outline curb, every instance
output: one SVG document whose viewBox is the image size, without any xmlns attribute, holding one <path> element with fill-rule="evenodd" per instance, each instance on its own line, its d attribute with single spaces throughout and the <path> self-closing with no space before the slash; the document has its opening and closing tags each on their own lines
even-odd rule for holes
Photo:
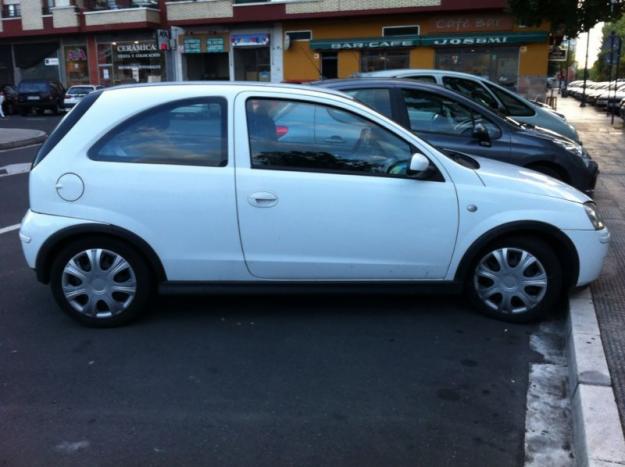
<svg viewBox="0 0 625 467">
<path fill-rule="evenodd" d="M 13 149 L 31 145 L 41 143 L 47 138 L 47 134 L 43 131 L 39 131 L 37 135 L 29 138 L 16 140 L 0 143 L 0 150 Z"/>
<path fill-rule="evenodd" d="M 604 352 L 590 287 L 572 293 L 570 300 L 570 310 L 568 322 L 567 347 L 569 374 L 569 386 L 573 423 L 573 442 L 577 465 L 581 467 L 591 466 L 604 467 L 625 465 L 625 441 L 612 387 L 612 382 Z"/>
</svg>

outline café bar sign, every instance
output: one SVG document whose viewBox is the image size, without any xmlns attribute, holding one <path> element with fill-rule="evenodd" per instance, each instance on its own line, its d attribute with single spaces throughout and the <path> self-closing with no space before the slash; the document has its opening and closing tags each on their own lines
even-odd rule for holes
<svg viewBox="0 0 625 467">
<path fill-rule="evenodd" d="M 382 37 L 358 39 L 339 39 L 317 40 L 310 41 L 310 48 L 317 50 L 326 50 L 330 49 L 339 50 L 394 48 L 424 46 L 436 47 L 449 46 L 499 45 L 520 44 L 535 42 L 545 42 L 548 36 L 546 32 L 530 32 L 525 33 L 485 34 L 449 35 L 414 36 L 399 38 L 386 38 Z"/>
</svg>

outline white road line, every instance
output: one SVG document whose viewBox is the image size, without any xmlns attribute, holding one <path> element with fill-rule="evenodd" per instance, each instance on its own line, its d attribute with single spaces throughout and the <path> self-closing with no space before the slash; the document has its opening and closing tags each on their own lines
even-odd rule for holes
<svg viewBox="0 0 625 467">
<path fill-rule="evenodd" d="M 27 173 L 31 170 L 31 163 L 17 163 L 15 164 L 11 164 L 0 168 L 0 178 L 3 177 Z"/>
<path fill-rule="evenodd" d="M 17 230 L 20 228 L 21 224 L 14 224 L 16 225 L 9 226 L 2 228 L 0 228 L 0 234 L 2 234 Z"/>
</svg>

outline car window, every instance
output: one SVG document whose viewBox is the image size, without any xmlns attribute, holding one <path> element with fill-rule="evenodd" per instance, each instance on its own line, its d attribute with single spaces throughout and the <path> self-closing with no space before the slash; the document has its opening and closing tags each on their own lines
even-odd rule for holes
<svg viewBox="0 0 625 467">
<path fill-rule="evenodd" d="M 367 105 L 373 109 L 390 118 L 392 118 L 390 90 L 381 88 L 379 89 L 351 89 L 346 91 L 346 93 L 352 96 L 361 102 Z"/>
<path fill-rule="evenodd" d="M 402 95 L 405 103 L 411 130 L 417 132 L 435 133 L 459 136 L 466 135 L 472 135 L 475 125 L 480 123 L 485 126 L 491 138 L 496 138 L 500 136 L 499 128 L 480 114 L 451 99 L 444 96 L 424 91 L 408 89 L 402 89 Z"/>
<path fill-rule="evenodd" d="M 508 115 L 513 116 L 530 116 L 534 115 L 534 111 L 511 93 L 490 84 L 486 83 L 488 87 L 497 97 L 502 102 L 506 109 Z"/>
<path fill-rule="evenodd" d="M 403 77 L 414 81 L 432 84 L 436 84 L 436 80 L 434 76 L 426 75 L 412 75 L 414 76 L 409 76 Z"/>
<path fill-rule="evenodd" d="M 66 94 L 69 95 L 74 95 L 83 96 L 93 91 L 93 88 L 89 86 L 74 86 L 70 88 L 69 88 Z"/>
<path fill-rule="evenodd" d="M 246 107 L 252 168 L 282 170 L 316 171 L 351 174 L 387 176 L 406 176 L 412 153 L 410 145 L 405 141 L 389 131 L 366 119 L 341 109 L 329 106 L 299 101 L 254 98 L 247 101 Z M 300 127 L 300 115 L 314 116 L 312 125 Z M 297 139 L 289 138 L 292 124 L 302 135 Z M 282 126 L 286 132 L 281 137 L 276 130 Z"/>
<path fill-rule="evenodd" d="M 498 103 L 492 96 L 479 82 L 471 80 L 460 78 L 445 76 L 443 79 L 443 83 L 445 87 L 461 94 L 477 102 L 486 107 L 497 110 L 500 107 Z"/>
<path fill-rule="evenodd" d="M 227 124 L 225 99 L 219 98 L 203 98 L 201 99 L 188 99 L 159 106 L 145 111 L 121 124 L 100 140 L 89 152 L 89 158 L 96 160 L 105 161 L 162 164 L 191 165 L 218 167 L 227 165 Z"/>
</svg>

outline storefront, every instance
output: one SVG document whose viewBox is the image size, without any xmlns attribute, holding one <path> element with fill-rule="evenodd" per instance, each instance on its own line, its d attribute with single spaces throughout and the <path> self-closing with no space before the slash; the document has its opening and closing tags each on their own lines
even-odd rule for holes
<svg viewBox="0 0 625 467">
<path fill-rule="evenodd" d="M 65 40 L 63 44 L 63 53 L 65 76 L 65 85 L 68 87 L 81 84 L 90 84 L 88 60 L 88 52 L 85 40 L 74 40 Z"/>
<path fill-rule="evenodd" d="M 149 36 L 132 40 L 125 40 L 121 38 L 113 40 L 102 38 L 97 38 L 97 55 L 98 77 L 99 83 L 106 86 L 126 83 L 149 82 L 158 82 L 163 80 L 165 72 L 164 53 L 158 50 L 153 34 Z"/>
<path fill-rule="evenodd" d="M 392 17 L 364 19 L 358 23 L 338 20 L 311 22 L 294 22 L 284 25 L 285 48 L 284 59 L 286 81 L 306 81 L 329 77 L 324 71 L 327 56 L 336 56 L 336 76 L 342 78 L 348 77 L 358 72 L 403 68 L 437 68 L 472 73 L 524 91 L 537 82 L 544 83 L 547 71 L 549 43 L 547 27 L 527 28 L 516 25 L 512 18 L 501 13 L 479 14 L 468 14 L 464 16 L 418 15 L 411 17 Z M 305 42 L 301 39 L 294 43 L 288 36 L 294 31 L 309 30 L 309 37 Z"/>
<path fill-rule="evenodd" d="M 59 42 L 50 42 L 42 43 L 38 42 L 36 43 L 19 43 L 13 45 L 13 53 L 17 70 L 17 80 L 30 79 L 40 79 L 61 80 L 59 53 Z"/>
<path fill-rule="evenodd" d="M 244 81 L 263 81 L 267 82 L 271 80 L 270 39 L 270 33 L 266 32 L 258 33 L 244 33 L 232 34 L 231 38 L 231 42 L 234 52 L 234 70 L 235 80 Z"/>
<path fill-rule="evenodd" d="M 184 65 L 186 69 L 186 75 L 188 80 L 229 80 L 230 75 L 229 64 L 229 35 L 226 33 L 187 33 L 181 39 L 181 51 L 184 57 Z"/>
</svg>

